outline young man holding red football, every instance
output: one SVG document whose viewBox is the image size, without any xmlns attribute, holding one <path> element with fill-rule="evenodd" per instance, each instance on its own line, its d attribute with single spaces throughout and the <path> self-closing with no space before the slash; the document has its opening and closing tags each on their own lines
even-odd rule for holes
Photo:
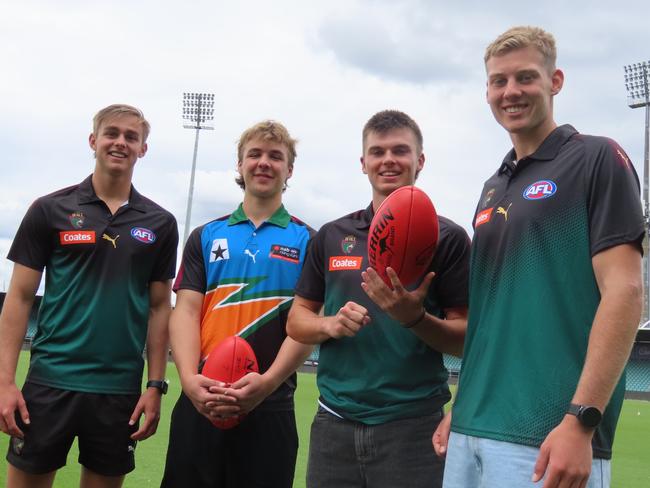
<svg viewBox="0 0 650 488">
<path fill-rule="evenodd" d="M 182 264 L 174 288 L 178 298 L 170 322 L 171 343 L 183 390 L 172 415 L 168 452 L 162 488 L 265 487 L 292 488 L 298 443 L 294 412 L 293 395 L 296 385 L 296 371 L 313 349 L 287 337 L 285 326 L 295 284 L 303 264 L 312 229 L 288 213 L 282 203 L 282 196 L 294 167 L 296 142 L 281 123 L 268 120 L 247 129 L 241 136 L 238 147 L 237 182 L 244 191 L 244 200 L 231 215 L 219 218 L 197 228 L 191 233 L 184 250 Z M 245 338 L 252 347 L 259 365 L 259 373 L 251 373 L 229 386 L 201 375 L 202 364 L 215 346 L 234 334 Z M 240 424 L 229 430 L 219 430 L 210 419 L 247 414 Z"/>
<path fill-rule="evenodd" d="M 450 398 L 442 352 L 460 354 L 466 326 L 469 239 L 464 230 L 446 218 L 440 216 L 440 236 L 437 251 L 428 273 L 414 290 L 404 289 L 393 269 L 387 268 L 393 287 L 388 287 L 374 270 L 368 267 L 367 244 L 369 226 L 376 209 L 394 190 L 414 183 L 425 162 L 420 128 L 409 116 L 399 111 L 387 110 L 374 115 L 364 126 L 361 168 L 368 177 L 372 191 L 372 201 L 368 207 L 326 224 L 314 238 L 298 284 L 287 327 L 290 337 L 307 344 L 321 344 L 317 380 L 320 393 L 319 408 L 312 425 L 306 486 L 315 488 L 366 487 L 373 488 L 402 486 L 406 483 L 413 488 L 441 487 L 443 464 L 428 448 L 431 436 L 442 416 L 442 407 Z M 349 264 L 345 266 L 332 266 L 333 262 Z M 324 315 L 318 315 L 324 304 Z"/>
<path fill-rule="evenodd" d="M 458 392 L 453 411 L 444 487 L 453 488 L 473 486 L 509 488 L 541 485 L 545 488 L 608 487 L 614 431 L 623 400 L 625 380 L 621 376 L 634 340 L 641 313 L 641 244 L 644 233 L 637 174 L 623 150 L 610 139 L 579 134 L 571 125 L 557 126 L 553 116 L 553 99 L 562 89 L 565 74 L 556 67 L 556 47 L 552 35 L 536 27 L 514 27 L 497 38 L 486 50 L 487 101 L 497 122 L 509 132 L 513 145 L 495 174 L 487 180 L 476 210 L 472 251 L 469 325 Z M 432 440 L 438 452 L 447 444 L 448 427 L 444 422 Z"/>
<path fill-rule="evenodd" d="M 11 436 L 8 459 L 7 486 L 31 488 L 52 487 L 57 470 L 66 464 L 67 455 L 74 438 L 78 437 L 82 487 L 121 487 L 125 474 L 133 470 L 135 443 L 155 434 L 160 414 L 161 393 L 167 391 L 164 376 L 167 361 L 171 282 L 174 277 L 178 237 L 175 219 L 171 214 L 137 192 L 131 183 L 135 162 L 146 154 L 149 124 L 139 109 L 126 105 L 110 105 L 96 114 L 89 143 L 96 157 L 95 170 L 84 182 L 36 199 L 24 218 L 7 257 L 15 263 L 10 286 L 0 317 L 0 429 Z M 16 386 L 15 375 L 19 353 L 26 333 L 30 312 L 44 267 L 46 284 L 31 349 L 30 368 L 22 392 Z M 149 381 L 145 393 L 141 393 L 144 342 L 146 341 Z M 136 426 L 143 413 L 146 418 L 140 427 Z"/>
</svg>

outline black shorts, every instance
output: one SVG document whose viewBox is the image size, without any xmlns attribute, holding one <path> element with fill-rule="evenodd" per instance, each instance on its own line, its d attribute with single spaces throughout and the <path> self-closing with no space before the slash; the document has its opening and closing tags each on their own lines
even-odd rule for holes
<svg viewBox="0 0 650 488">
<path fill-rule="evenodd" d="M 227 430 L 221 430 L 213 426 L 209 420 L 199 414 L 187 397 L 182 393 L 172 413 L 169 444 L 164 475 L 160 488 L 262 488 L 292 488 L 298 444 L 294 411 L 267 411 L 253 410 L 237 427 Z"/>
<path fill-rule="evenodd" d="M 128 422 L 140 395 L 119 395 L 87 393 L 57 389 L 26 382 L 22 391 L 30 416 L 30 424 L 25 426 L 17 412 L 16 420 L 24 435 L 24 440 L 12 437 L 9 444 L 7 461 L 17 468 L 31 474 L 44 474 L 60 468 L 66 464 L 67 455 L 75 437 L 78 437 L 79 451 L 79 463 L 91 471 L 104 476 L 122 476 L 135 468 L 134 454 L 136 442 L 130 439 L 130 435 L 137 430 L 137 425 L 129 426 Z"/>
</svg>

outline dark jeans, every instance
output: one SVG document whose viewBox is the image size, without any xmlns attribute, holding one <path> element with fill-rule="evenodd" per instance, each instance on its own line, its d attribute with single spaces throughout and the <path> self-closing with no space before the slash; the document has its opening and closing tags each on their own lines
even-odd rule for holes
<svg viewBox="0 0 650 488">
<path fill-rule="evenodd" d="M 422 417 L 394 421 L 378 425 L 367 425 L 338 418 L 320 407 L 311 426 L 311 432 L 307 478 L 307 488 L 441 488 L 444 468 L 444 461 L 435 456 L 431 441 L 432 435 L 442 417 L 442 411 Z"/>
</svg>

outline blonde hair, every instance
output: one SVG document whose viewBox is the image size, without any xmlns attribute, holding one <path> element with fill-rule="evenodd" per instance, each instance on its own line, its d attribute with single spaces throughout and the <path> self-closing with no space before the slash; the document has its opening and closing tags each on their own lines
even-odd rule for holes
<svg viewBox="0 0 650 488">
<path fill-rule="evenodd" d="M 240 137 L 238 144 L 238 162 L 242 162 L 244 157 L 244 148 L 247 143 L 255 139 L 260 139 L 264 141 L 277 143 L 285 146 L 288 154 L 288 165 L 291 170 L 297 155 L 295 146 L 298 141 L 291 136 L 284 125 L 274 120 L 264 120 L 245 130 Z M 245 190 L 245 184 L 242 176 L 238 175 L 235 180 L 238 185 Z"/>
<path fill-rule="evenodd" d="M 135 107 L 125 104 L 112 104 L 100 110 L 93 118 L 93 134 L 97 135 L 98 130 L 102 123 L 108 119 L 118 116 L 127 115 L 131 115 L 137 117 L 142 127 L 143 135 L 143 142 L 147 142 L 146 141 L 150 132 L 150 124 L 145 118 L 141 110 Z"/>
<path fill-rule="evenodd" d="M 543 56 L 545 64 L 552 72 L 555 68 L 557 54 L 555 40 L 553 35 L 538 27 L 530 26 L 517 26 L 509 29 L 496 38 L 486 49 L 484 57 L 484 61 L 486 64 L 491 57 L 504 55 L 514 50 L 534 46 Z"/>
</svg>

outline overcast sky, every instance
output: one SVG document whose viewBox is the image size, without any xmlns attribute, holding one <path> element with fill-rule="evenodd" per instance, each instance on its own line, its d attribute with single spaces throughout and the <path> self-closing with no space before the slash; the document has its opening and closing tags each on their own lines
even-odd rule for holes
<svg viewBox="0 0 650 488">
<path fill-rule="evenodd" d="M 370 188 L 360 169 L 361 127 L 372 114 L 387 107 L 405 111 L 419 123 L 423 132 L 426 163 L 417 184 L 430 195 L 439 213 L 455 220 L 471 233 L 471 217 L 484 180 L 494 171 L 511 144 L 504 130 L 494 122 L 485 100 L 484 46 L 512 25 L 534 24 L 553 32 L 558 44 L 558 66 L 565 71 L 565 85 L 555 100 L 556 122 L 573 124 L 580 132 L 611 136 L 626 149 L 642 179 L 644 109 L 628 109 L 622 66 L 650 59 L 650 3 L 645 0 L 623 2 L 575 1 L 518 2 L 392 0 L 264 1 L 163 1 L 0 0 L 0 143 L 2 147 L 0 189 L 0 290 L 7 289 L 12 265 L 4 257 L 27 207 L 36 197 L 80 181 L 93 171 L 94 161 L 87 140 L 95 111 L 111 103 L 128 103 L 141 107 L 152 126 L 148 153 L 135 167 L 134 186 L 174 213 L 183 234 L 195 131 L 184 129 L 181 115 L 183 91 L 202 91 L 216 94 L 214 129 L 200 134 L 192 227 L 232 211 L 243 196 L 235 183 L 236 143 L 242 130 L 267 117 L 281 121 L 299 141 L 298 156 L 284 203 L 289 211 L 318 229 L 323 223 L 369 204 Z"/>
</svg>

